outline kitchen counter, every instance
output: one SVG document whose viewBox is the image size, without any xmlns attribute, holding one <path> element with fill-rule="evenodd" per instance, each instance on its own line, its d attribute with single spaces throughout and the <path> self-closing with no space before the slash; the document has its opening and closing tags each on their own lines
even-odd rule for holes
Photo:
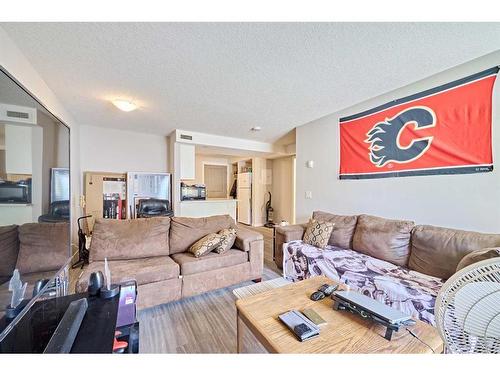
<svg viewBox="0 0 500 375">
<path fill-rule="evenodd" d="M 176 213 L 176 216 L 191 217 L 202 217 L 227 214 L 236 220 L 236 206 L 237 200 L 232 198 L 211 198 L 204 200 L 191 200 L 181 201 L 180 204 L 179 214 Z"/>
<path fill-rule="evenodd" d="M 183 203 L 197 203 L 214 202 L 218 202 L 227 201 L 232 202 L 232 201 L 236 202 L 238 200 L 231 198 L 207 198 L 209 199 L 201 200 L 185 200 L 180 202 Z"/>
</svg>

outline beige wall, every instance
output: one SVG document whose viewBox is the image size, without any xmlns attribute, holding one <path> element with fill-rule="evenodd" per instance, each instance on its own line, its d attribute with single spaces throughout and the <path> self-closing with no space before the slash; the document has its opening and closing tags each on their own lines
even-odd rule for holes
<svg viewBox="0 0 500 375">
<path fill-rule="evenodd" d="M 295 156 L 272 159 L 272 206 L 274 210 L 274 220 L 277 224 L 282 220 L 288 221 L 290 224 L 295 222 L 294 202 L 295 198 L 295 180 L 294 176 L 295 172 L 295 164 L 294 162 Z"/>
<path fill-rule="evenodd" d="M 92 171 L 121 173 L 128 172 L 167 172 L 168 166 L 167 160 L 168 156 L 167 136 L 155 135 L 101 127 L 91 126 L 80 126 L 80 163 L 81 167 L 80 172 Z"/>
</svg>

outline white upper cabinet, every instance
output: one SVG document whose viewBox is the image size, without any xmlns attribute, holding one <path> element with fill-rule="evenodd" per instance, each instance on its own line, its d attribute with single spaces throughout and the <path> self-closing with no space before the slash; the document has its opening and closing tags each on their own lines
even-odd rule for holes
<svg viewBox="0 0 500 375">
<path fill-rule="evenodd" d="M 5 125 L 5 165 L 6 173 L 13 174 L 21 174 L 32 175 L 33 171 L 32 158 L 33 160 L 32 143 L 32 127 L 28 126 L 12 125 Z"/>
<path fill-rule="evenodd" d="M 186 144 L 180 143 L 179 146 L 180 170 L 180 180 L 195 180 L 195 146 L 191 144 Z"/>
</svg>

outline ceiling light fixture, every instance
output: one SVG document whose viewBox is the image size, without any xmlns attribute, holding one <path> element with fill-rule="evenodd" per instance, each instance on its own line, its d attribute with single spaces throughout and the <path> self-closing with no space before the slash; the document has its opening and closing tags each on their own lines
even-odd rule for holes
<svg viewBox="0 0 500 375">
<path fill-rule="evenodd" d="M 259 126 L 255 126 L 257 127 L 252 127 L 250 130 L 255 132 L 260 131 L 263 129 Z"/>
<path fill-rule="evenodd" d="M 116 100 L 112 100 L 113 105 L 114 105 L 119 109 L 125 112 L 127 112 L 134 111 L 138 106 L 134 103 L 133 102 L 121 99 L 114 99 Z"/>
</svg>

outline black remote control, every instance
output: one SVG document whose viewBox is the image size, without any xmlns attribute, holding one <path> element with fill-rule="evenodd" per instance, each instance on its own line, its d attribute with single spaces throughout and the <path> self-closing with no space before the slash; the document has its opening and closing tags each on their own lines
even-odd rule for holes
<svg viewBox="0 0 500 375">
<path fill-rule="evenodd" d="M 322 292 L 326 295 L 324 296 L 329 296 L 335 291 L 338 289 L 338 285 L 332 285 L 324 284 L 318 289 L 321 293 Z"/>
<path fill-rule="evenodd" d="M 323 292 L 319 291 L 315 291 L 317 292 L 312 293 L 310 297 L 311 300 L 316 301 L 320 300 L 325 298 L 326 296 Z"/>
</svg>

